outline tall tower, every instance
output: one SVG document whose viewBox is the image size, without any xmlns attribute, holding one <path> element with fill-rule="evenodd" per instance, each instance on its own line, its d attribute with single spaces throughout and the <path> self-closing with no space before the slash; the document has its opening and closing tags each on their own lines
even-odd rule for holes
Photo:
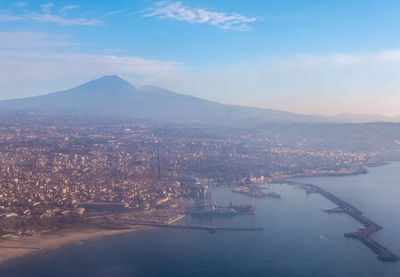
<svg viewBox="0 0 400 277">
<path fill-rule="evenodd" d="M 159 147 L 157 147 L 157 169 L 158 179 L 162 178 L 161 177 L 160 168 L 160 162 L 159 151 Z"/>
</svg>

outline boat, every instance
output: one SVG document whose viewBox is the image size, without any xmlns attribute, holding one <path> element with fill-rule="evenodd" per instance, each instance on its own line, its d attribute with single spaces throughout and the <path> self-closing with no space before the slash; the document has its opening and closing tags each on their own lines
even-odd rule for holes
<svg viewBox="0 0 400 277">
<path fill-rule="evenodd" d="M 270 192 L 266 194 L 267 197 L 274 198 L 281 198 L 281 197 L 280 193 L 276 192 Z"/>
<path fill-rule="evenodd" d="M 256 208 L 252 205 L 236 205 L 232 203 L 231 203 L 229 207 L 235 211 L 237 215 L 238 214 L 255 214 L 256 212 Z"/>
<path fill-rule="evenodd" d="M 232 216 L 236 214 L 236 211 L 230 207 L 221 207 L 214 205 L 210 205 L 212 206 L 207 206 L 195 207 L 188 210 L 187 213 L 191 214 L 192 215 L 198 215 L 217 216 Z"/>
<path fill-rule="evenodd" d="M 321 234 L 320 237 L 321 240 L 329 240 Z"/>
<path fill-rule="evenodd" d="M 264 192 L 262 192 L 259 188 L 255 186 L 249 187 L 244 186 L 244 187 L 233 188 L 231 191 L 236 193 L 240 193 L 245 195 L 258 198 L 262 198 L 266 196 Z"/>
</svg>

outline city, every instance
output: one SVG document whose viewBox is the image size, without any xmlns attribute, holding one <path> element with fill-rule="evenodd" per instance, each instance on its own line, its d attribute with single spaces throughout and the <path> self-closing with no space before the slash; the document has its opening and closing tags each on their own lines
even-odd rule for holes
<svg viewBox="0 0 400 277">
<path fill-rule="evenodd" d="M 9 120 L 4 119 L 0 133 L 1 186 L 0 191 L 0 220 L 2 236 L 30 236 L 72 225 L 92 222 L 91 218 L 98 218 L 94 222 L 99 223 L 98 215 L 109 215 L 131 212 L 142 224 L 154 221 L 160 223 L 168 221 L 182 214 L 195 203 L 199 188 L 192 185 L 199 183 L 204 186 L 256 187 L 268 183 L 299 176 L 336 175 L 366 173 L 364 166 L 399 159 L 400 155 L 394 156 L 392 149 L 346 151 L 338 150 L 336 145 L 332 145 L 332 149 L 306 146 L 303 141 L 282 142 L 279 137 L 286 134 L 261 130 L 253 131 L 224 128 L 217 130 L 199 126 L 171 126 L 159 124 L 125 122 L 121 121 L 99 122 L 74 119 L 67 120 L 47 119 L 34 114 Z M 117 223 L 113 228 L 120 228 Z"/>
<path fill-rule="evenodd" d="M 70 0 L 0 0 L 0 277 L 133 277 L 205 277 L 267 276 L 276 277 L 398 277 L 400 272 L 400 62 L 399 16 L 400 0 L 341 0 L 329 1 L 307 0 L 250 0 L 246 1 L 178 0 L 116 0 L 112 1 Z"/>
</svg>

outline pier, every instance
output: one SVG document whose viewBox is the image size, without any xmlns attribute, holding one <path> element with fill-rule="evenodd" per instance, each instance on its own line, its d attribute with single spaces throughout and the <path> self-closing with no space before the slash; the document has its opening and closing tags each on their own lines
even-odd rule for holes
<svg viewBox="0 0 400 277">
<path fill-rule="evenodd" d="M 251 184 L 248 185 L 243 187 L 240 187 L 234 188 L 230 191 L 237 193 L 243 194 L 251 197 L 258 198 L 265 198 L 266 196 L 266 195 L 260 188 L 255 185 Z"/>
<path fill-rule="evenodd" d="M 285 181 L 281 183 L 283 183 L 299 187 L 303 189 L 308 193 L 317 193 L 329 200 L 337 205 L 337 207 L 332 209 L 326 209 L 323 211 L 330 213 L 338 212 L 342 212 L 346 213 L 364 225 L 358 229 L 359 231 L 347 233 L 344 234 L 345 237 L 352 238 L 356 238 L 377 254 L 379 260 L 387 262 L 392 262 L 396 261 L 400 258 L 395 254 L 380 244 L 369 237 L 373 233 L 383 228 L 371 220 L 362 215 L 362 212 L 346 202 L 329 192 L 324 190 L 319 187 L 315 185 L 310 184 L 300 183 L 289 181 Z"/>
<path fill-rule="evenodd" d="M 265 230 L 261 227 L 229 227 L 216 227 L 216 230 L 221 231 L 262 231 Z"/>
<path fill-rule="evenodd" d="M 217 227 L 213 225 L 202 225 L 182 224 L 175 224 L 157 223 L 137 223 L 136 225 L 148 226 L 155 227 L 173 228 L 178 229 L 193 229 L 204 230 L 212 232 L 216 232 L 217 231 Z"/>
<path fill-rule="evenodd" d="M 154 220 L 155 221 L 143 220 L 139 219 L 130 217 L 126 215 L 125 216 L 109 218 L 106 225 L 121 229 L 129 229 L 129 226 L 135 225 L 153 227 L 171 228 L 178 229 L 190 229 L 205 230 L 213 233 L 217 231 L 263 231 L 263 227 L 218 227 L 214 225 L 207 225 L 187 224 L 173 223 L 184 217 L 184 215 L 179 215 L 172 217 L 168 220 L 164 221 L 160 221 Z M 104 228 L 104 222 L 101 226 Z"/>
<path fill-rule="evenodd" d="M 213 233 L 217 231 L 263 231 L 263 228 L 261 227 L 218 227 L 214 225 L 205 225 L 183 224 L 178 224 L 156 223 L 146 223 L 142 222 L 144 223 L 135 223 L 135 225 L 147 226 L 152 227 L 161 227 L 165 228 L 184 229 L 190 229 L 205 230 Z"/>
</svg>

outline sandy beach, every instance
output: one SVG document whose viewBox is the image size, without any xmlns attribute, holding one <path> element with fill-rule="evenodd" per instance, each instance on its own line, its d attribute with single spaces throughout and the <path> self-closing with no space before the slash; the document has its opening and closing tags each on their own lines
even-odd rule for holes
<svg viewBox="0 0 400 277">
<path fill-rule="evenodd" d="M 53 233 L 42 234 L 42 235 L 31 237 L 10 239 L 0 240 L 0 265 L 5 262 L 25 255 L 37 253 L 52 249 L 54 249 L 67 244 L 73 244 L 88 240 L 98 239 L 107 236 L 130 232 L 147 229 L 150 227 L 138 226 L 132 226 L 128 229 L 118 230 L 109 230 L 90 228 L 71 228 L 63 229 Z"/>
</svg>

